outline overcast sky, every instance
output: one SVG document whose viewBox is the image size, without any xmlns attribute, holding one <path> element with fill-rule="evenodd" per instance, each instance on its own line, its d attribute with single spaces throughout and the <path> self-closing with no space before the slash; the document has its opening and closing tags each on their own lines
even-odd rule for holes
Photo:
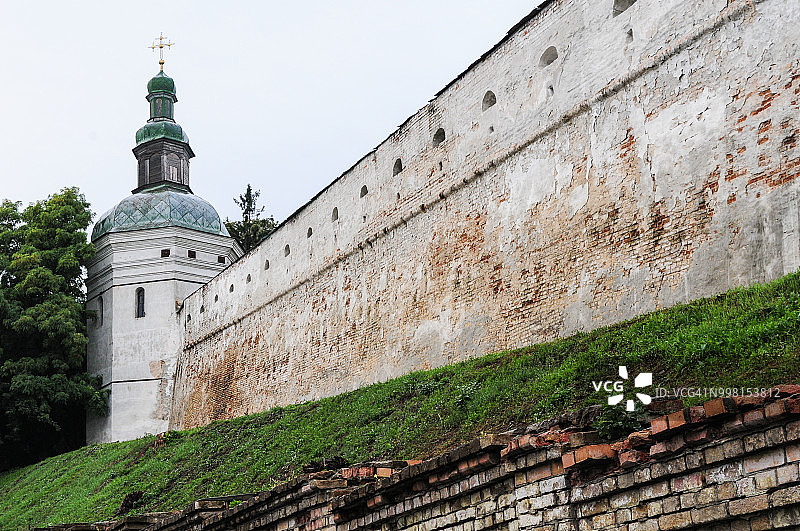
<svg viewBox="0 0 800 531">
<path fill-rule="evenodd" d="M 2 109 L 0 135 L 0 197 L 28 203 L 69 186 L 78 186 L 92 205 L 96 218 L 135 188 L 134 134 L 147 120 L 146 83 L 158 71 L 157 56 L 147 47 L 161 31 L 177 44 L 166 54 L 165 72 L 176 80 L 178 99 L 174 115 L 188 135 L 195 154 L 190 174 L 192 190 L 212 203 L 223 217 L 238 218 L 240 214 L 232 199 L 250 183 L 262 192 L 261 203 L 281 221 L 383 140 L 534 8 L 539 0 L 269 1 L 174 1 L 164 2 L 3 2 L 0 8 L 0 103 Z"/>
</svg>

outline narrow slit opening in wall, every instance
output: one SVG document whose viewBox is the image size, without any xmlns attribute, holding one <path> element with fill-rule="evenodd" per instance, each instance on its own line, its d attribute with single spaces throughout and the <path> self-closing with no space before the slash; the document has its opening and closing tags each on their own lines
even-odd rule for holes
<svg viewBox="0 0 800 531">
<path fill-rule="evenodd" d="M 217 258 L 218 263 L 225 264 L 226 262 L 226 257 L 221 255 Z"/>
<path fill-rule="evenodd" d="M 234 286 L 232 283 L 229 287 L 229 292 L 233 292 L 234 290 Z"/>
<path fill-rule="evenodd" d="M 394 164 L 393 169 L 393 176 L 395 176 L 400 173 L 401 173 L 403 169 L 403 165 L 401 159 L 397 158 Z"/>
<path fill-rule="evenodd" d="M 543 53 L 540 59 L 539 66 L 544 67 L 548 66 L 554 62 L 558 57 L 558 52 L 554 46 L 549 46 Z"/>
<path fill-rule="evenodd" d="M 171 253 L 171 250 L 169 249 L 162 249 L 161 252 L 161 257 L 169 257 Z"/>
<path fill-rule="evenodd" d="M 307 231 L 307 238 L 310 238 L 312 236 L 313 232 L 312 228 L 310 226 Z"/>
<path fill-rule="evenodd" d="M 633 5 L 637 0 L 615 0 L 613 5 L 612 12 L 612 16 L 615 17 L 619 15 L 625 11 Z"/>
<path fill-rule="evenodd" d="M 433 146 L 436 147 L 440 145 L 445 139 L 445 132 L 443 128 L 439 128 L 435 133 L 433 137 Z"/>
<path fill-rule="evenodd" d="M 268 270 L 270 267 L 270 263 L 268 259 L 266 261 L 265 259 L 264 270 Z"/>
<path fill-rule="evenodd" d="M 145 317 L 145 292 L 144 288 L 136 288 L 135 295 L 135 301 L 136 305 L 135 312 L 136 318 L 140 318 Z"/>
<path fill-rule="evenodd" d="M 218 302 L 218 297 L 219 299 L 218 295 L 215 295 L 214 298 L 214 302 Z"/>
<path fill-rule="evenodd" d="M 289 256 L 290 252 L 290 246 L 287 244 L 284 249 L 284 256 Z"/>
<path fill-rule="evenodd" d="M 339 218 L 338 207 L 334 207 L 332 211 L 331 218 L 332 221 L 337 221 Z"/>
<path fill-rule="evenodd" d="M 485 93 L 482 102 L 482 112 L 487 110 L 496 104 L 496 97 L 494 93 L 490 90 Z"/>
<path fill-rule="evenodd" d="M 248 274 L 246 278 L 246 283 L 250 283 L 252 279 L 250 274 Z"/>
<path fill-rule="evenodd" d="M 629 29 L 626 34 L 626 40 L 629 44 L 630 43 L 633 41 L 633 29 Z"/>
<path fill-rule="evenodd" d="M 201 305 L 200 310 L 199 310 L 201 314 L 205 312 L 205 308 L 204 305 Z"/>
<path fill-rule="evenodd" d="M 196 251 L 192 250 L 188 250 L 187 253 L 187 257 L 191 259 L 196 259 Z"/>
<path fill-rule="evenodd" d="M 361 198 L 365 197 L 368 193 L 368 190 L 366 185 L 361 186 L 360 195 Z"/>
<path fill-rule="evenodd" d="M 546 92 L 548 98 L 552 97 L 554 94 L 554 89 L 553 85 L 549 85 Z"/>
</svg>

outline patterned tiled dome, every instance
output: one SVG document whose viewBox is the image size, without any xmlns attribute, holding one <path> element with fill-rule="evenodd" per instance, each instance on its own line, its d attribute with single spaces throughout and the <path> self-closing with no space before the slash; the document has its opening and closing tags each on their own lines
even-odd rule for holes
<svg viewBox="0 0 800 531">
<path fill-rule="evenodd" d="M 110 232 L 118 232 L 169 226 L 179 226 L 210 233 L 229 236 L 228 232 L 215 209 L 206 201 L 190 192 L 184 187 L 166 182 L 134 194 L 124 199 L 100 218 L 93 228 L 91 240 L 95 241 L 103 235 Z"/>
</svg>

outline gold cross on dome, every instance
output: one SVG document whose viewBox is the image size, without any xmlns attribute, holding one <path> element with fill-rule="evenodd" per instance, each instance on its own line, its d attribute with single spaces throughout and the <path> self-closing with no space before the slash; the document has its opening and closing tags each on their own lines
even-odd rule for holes
<svg viewBox="0 0 800 531">
<path fill-rule="evenodd" d="M 164 48 L 167 47 L 168 49 L 175 44 L 164 38 L 163 31 L 158 38 L 158 43 L 154 40 L 150 48 L 155 51 L 157 48 L 159 51 L 159 63 L 162 73 L 163 71 L 164 60 L 163 58 Z"/>
</svg>

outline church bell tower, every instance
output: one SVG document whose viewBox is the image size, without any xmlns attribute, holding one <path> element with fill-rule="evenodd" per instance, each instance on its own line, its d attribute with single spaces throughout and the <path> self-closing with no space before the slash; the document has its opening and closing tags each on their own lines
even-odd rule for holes
<svg viewBox="0 0 800 531">
<path fill-rule="evenodd" d="M 189 186 L 189 161 L 194 155 L 187 138 L 181 127 L 174 120 L 174 105 L 177 101 L 174 81 L 161 71 L 149 81 L 147 99 L 150 109 L 150 116 L 147 122 L 136 134 L 136 146 L 133 151 L 138 163 L 138 186 L 134 192 L 152 184 L 164 182 Z"/>
</svg>

